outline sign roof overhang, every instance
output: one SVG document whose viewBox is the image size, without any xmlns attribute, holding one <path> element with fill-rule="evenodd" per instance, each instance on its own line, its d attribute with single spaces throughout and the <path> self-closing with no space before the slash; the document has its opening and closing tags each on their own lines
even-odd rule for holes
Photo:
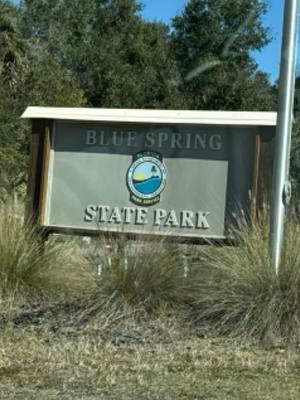
<svg viewBox="0 0 300 400">
<path fill-rule="evenodd" d="M 46 119 L 61 120 L 80 121 L 103 122 L 143 123 L 156 124 L 192 124 L 234 126 L 276 126 L 277 118 L 277 113 L 273 112 L 247 112 L 225 111 L 193 111 L 171 110 L 137 109 L 118 109 L 96 108 L 80 108 L 46 107 L 28 107 L 21 118 L 34 119 Z"/>
</svg>

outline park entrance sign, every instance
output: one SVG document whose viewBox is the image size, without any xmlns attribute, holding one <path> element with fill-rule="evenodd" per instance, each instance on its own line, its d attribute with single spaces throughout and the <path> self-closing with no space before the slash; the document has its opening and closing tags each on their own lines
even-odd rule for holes
<svg viewBox="0 0 300 400">
<path fill-rule="evenodd" d="M 29 176 L 27 213 L 38 215 L 38 223 L 52 232 L 60 232 L 68 230 L 73 233 L 92 234 L 102 232 L 116 232 L 130 234 L 151 234 L 196 239 L 203 238 L 222 239 L 226 238 L 235 215 L 242 210 L 252 216 L 262 191 L 266 191 L 272 172 L 272 143 L 275 133 L 276 113 L 178 111 L 53 108 L 29 107 L 22 116 L 33 120 Z"/>
</svg>

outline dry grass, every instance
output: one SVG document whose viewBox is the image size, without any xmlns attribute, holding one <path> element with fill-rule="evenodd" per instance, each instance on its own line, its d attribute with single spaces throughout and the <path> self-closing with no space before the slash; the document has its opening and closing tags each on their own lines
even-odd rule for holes
<svg viewBox="0 0 300 400">
<path fill-rule="evenodd" d="M 203 275 L 203 281 L 198 284 L 198 299 L 194 304 L 194 318 L 202 323 L 210 324 L 216 334 L 223 334 L 236 337 L 244 337 L 261 340 L 278 340 L 284 343 L 291 342 L 300 343 L 300 226 L 290 223 L 286 228 L 280 272 L 277 277 L 270 261 L 268 247 L 268 238 L 265 225 L 258 224 L 241 235 L 239 246 L 207 252 L 199 269 Z"/>
<path fill-rule="evenodd" d="M 107 244 L 111 247 L 102 257 L 94 256 L 95 265 L 88 266 L 80 247 L 72 242 L 64 239 L 52 239 L 41 249 L 39 234 L 31 223 L 24 224 L 16 202 L 0 203 L 0 301 L 4 309 L 10 309 L 16 298 L 38 302 L 47 297 L 60 296 L 65 297 L 65 301 L 72 302 L 73 295 L 80 299 L 76 317 L 87 321 L 91 318 L 101 318 L 101 314 L 118 315 L 128 306 L 132 314 L 142 309 L 148 313 L 159 312 L 163 309 L 180 309 L 184 306 L 187 311 L 192 304 L 192 318 L 200 326 L 205 337 L 208 325 L 214 335 L 224 335 L 260 340 L 300 343 L 300 226 L 291 223 L 287 226 L 280 273 L 276 276 L 269 259 L 266 223 L 257 224 L 241 234 L 239 246 L 222 248 L 201 248 L 197 263 L 189 264 L 189 272 L 185 275 L 182 253 L 182 247 L 164 240 L 156 241 L 123 243 L 119 240 L 100 244 L 100 248 L 107 249 Z"/>
<path fill-rule="evenodd" d="M 26 226 L 5 206 L 0 213 L 0 266 L 2 298 L 0 318 L 0 399 L 108 399 L 141 400 L 145 399 L 260 400 L 299 399 L 300 352 L 297 343 L 299 328 L 299 297 L 300 229 L 297 225 L 288 227 L 280 275 L 277 279 L 269 265 L 265 227 L 255 226 L 243 236 L 239 247 L 211 249 L 202 248 L 196 264 L 190 263 L 188 276 L 184 277 L 181 247 L 165 242 L 128 245 L 126 252 L 122 243 L 110 243 L 110 250 L 102 242 L 100 255 L 89 249 L 95 265 L 88 267 L 82 257 L 82 249 L 74 243 L 56 239 L 49 241 L 43 252 L 39 249 L 37 232 L 30 225 Z M 210 333 L 237 336 L 239 340 L 209 337 L 205 339 L 208 323 L 212 329 Z M 14 296 L 32 300 L 26 306 L 16 307 Z M 188 318 L 191 305 L 196 325 Z M 260 342 L 250 340 L 273 338 Z M 102 275 L 97 275 L 101 264 Z M 251 341 L 242 342 L 245 337 Z"/>
<path fill-rule="evenodd" d="M 94 313 L 106 307 L 125 303 L 134 307 L 141 307 L 150 312 L 166 307 L 179 306 L 185 304 L 190 300 L 192 293 L 192 275 L 185 277 L 179 245 L 165 241 L 137 241 L 125 244 L 115 240 L 100 244 L 102 248 L 111 248 L 111 253 L 99 259 L 101 271 L 100 275 L 94 274 L 86 299 L 87 308 L 86 313 L 89 309 Z"/>
<path fill-rule="evenodd" d="M 22 208 L 18 202 L 14 200 L 10 200 L 0 204 L 0 298 L 5 302 L 10 302 L 14 299 L 22 301 L 31 299 L 36 300 L 54 293 L 58 291 L 64 291 L 67 293 L 70 288 L 75 288 L 82 284 L 82 278 L 84 273 L 83 258 L 78 254 L 74 255 L 74 247 L 71 242 L 70 244 L 57 240 L 52 240 L 48 242 L 42 248 L 41 241 L 41 234 L 29 220 L 24 224 Z"/>
<path fill-rule="evenodd" d="M 299 352 L 292 350 L 273 349 L 268 351 L 252 345 L 244 345 L 228 340 L 203 340 L 191 335 L 186 336 L 169 321 L 166 325 L 157 320 L 143 327 L 144 331 L 151 330 L 152 334 L 145 342 L 135 343 L 113 343 L 109 338 L 105 340 L 94 333 L 81 332 L 71 335 L 55 334 L 45 328 L 34 331 L 30 329 L 14 330 L 5 330 L 0 337 L 0 389 L 1 399 L 15 399 L 17 394 L 23 399 L 142 399 L 264 399 L 298 399 L 300 391 L 299 376 L 300 363 Z M 173 336 L 166 330 L 167 324 Z"/>
</svg>

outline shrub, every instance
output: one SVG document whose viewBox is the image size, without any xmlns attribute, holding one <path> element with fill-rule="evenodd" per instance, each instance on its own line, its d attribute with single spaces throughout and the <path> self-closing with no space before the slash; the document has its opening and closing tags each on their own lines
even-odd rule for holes
<svg viewBox="0 0 300 400">
<path fill-rule="evenodd" d="M 5 202 L 0 203 L 0 293 L 5 296 L 13 294 L 18 296 L 35 299 L 35 298 L 48 295 L 52 292 L 61 289 L 65 290 L 71 287 L 75 287 L 82 278 L 81 260 L 76 254 L 76 261 L 73 255 L 74 251 L 72 244 L 57 240 L 51 240 L 42 247 L 41 240 L 41 234 L 32 222 L 23 220 L 23 211 L 21 206 L 15 201 L 10 200 Z"/>
<path fill-rule="evenodd" d="M 193 316 L 198 323 L 210 325 L 216 334 L 223 334 L 238 337 L 252 338 L 261 340 L 265 339 L 295 341 L 300 341 L 300 226 L 289 222 L 286 227 L 280 271 L 277 277 L 269 258 L 267 229 L 265 223 L 257 224 L 250 229 L 245 231 L 239 236 L 239 246 L 217 249 L 209 249 L 202 258 L 203 262 L 199 266 L 199 272 L 204 278 L 196 284 L 198 288 L 197 299 L 193 305 Z"/>
<path fill-rule="evenodd" d="M 124 302 L 129 305 L 140 306 L 149 311 L 157 310 L 162 306 L 187 303 L 191 291 L 189 279 L 184 277 L 184 273 L 180 251 L 180 247 L 165 240 L 157 241 L 144 240 L 130 243 L 125 246 L 120 239 L 114 241 L 110 241 L 110 245 L 102 245 L 102 248 L 112 248 L 111 252 L 106 257 L 102 257 L 101 272 L 100 276 L 94 275 L 94 283 L 89 295 L 90 308 L 94 310 L 100 310 L 104 304 L 119 304 Z"/>
</svg>

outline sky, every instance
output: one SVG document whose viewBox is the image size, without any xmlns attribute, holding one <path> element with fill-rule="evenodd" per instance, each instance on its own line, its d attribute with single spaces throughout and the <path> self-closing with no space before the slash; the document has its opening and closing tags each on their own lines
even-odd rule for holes
<svg viewBox="0 0 300 400">
<path fill-rule="evenodd" d="M 264 25 L 269 28 L 272 39 L 272 42 L 259 52 L 254 52 L 253 55 L 257 62 L 260 70 L 267 72 L 270 76 L 270 81 L 273 82 L 278 79 L 279 75 L 281 44 L 281 36 L 283 21 L 283 16 L 284 0 L 267 0 L 268 6 L 268 11 L 263 20 Z M 140 0 L 145 5 L 142 14 L 147 20 L 159 20 L 168 23 L 174 16 L 182 11 L 186 0 Z"/>
</svg>

